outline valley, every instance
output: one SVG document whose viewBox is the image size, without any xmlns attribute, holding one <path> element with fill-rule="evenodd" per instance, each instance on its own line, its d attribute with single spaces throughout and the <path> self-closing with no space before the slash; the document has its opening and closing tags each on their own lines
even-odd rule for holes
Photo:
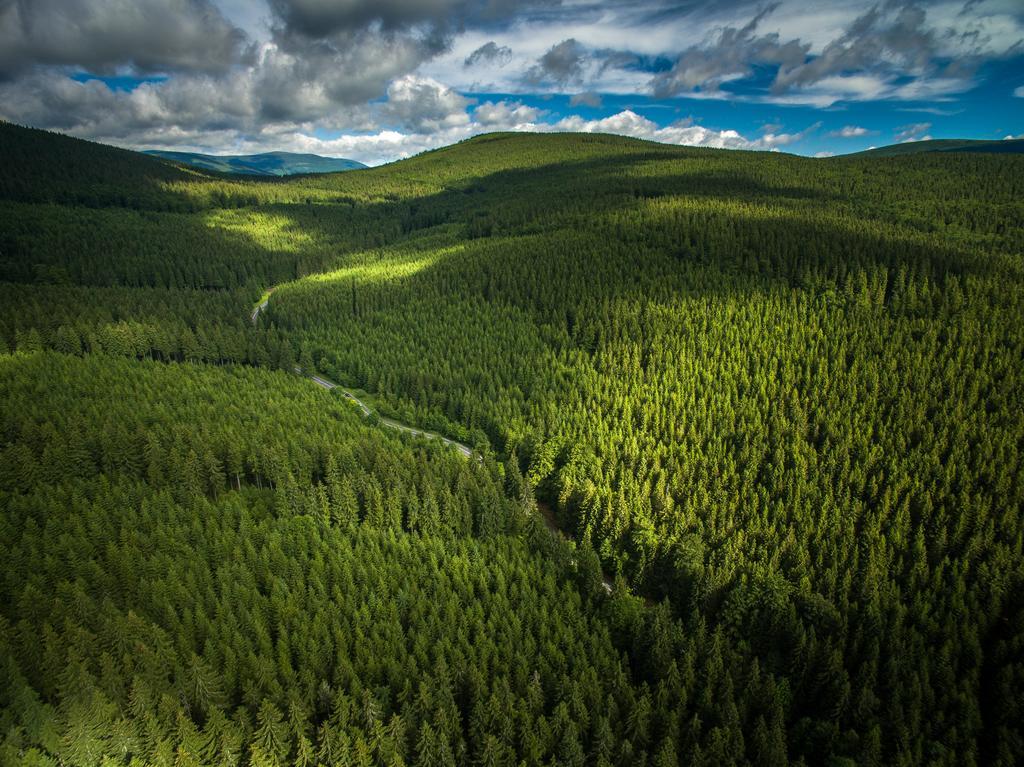
<svg viewBox="0 0 1024 767">
<path fill-rule="evenodd" d="M 446 438 L 438 434 L 390 419 L 377 416 L 376 422 L 384 427 L 408 434 L 415 438 L 436 439 L 446 447 L 452 447 L 468 459 L 473 456 L 473 451 L 469 446 Z M 368 405 L 354 392 L 312 372 L 308 377 L 314 383 L 329 391 L 337 389 L 342 392 L 343 396 L 357 407 L 364 417 L 369 418 L 373 412 Z M 552 511 L 548 505 L 542 502 L 535 505 L 540 518 L 551 534 L 561 539 L 566 538 L 565 532 L 560 528 Z M 259 313 L 269 305 L 269 293 L 273 293 L 273 287 L 263 300 L 254 308 L 252 319 L 254 323 L 258 320 Z M 602 573 L 603 588 L 610 594 L 613 590 L 614 582 L 610 577 Z M 302 368 L 294 368 L 297 374 L 303 375 Z"/>
<path fill-rule="evenodd" d="M 0 528 L 10 555 L 0 585 L 0 760 L 15 764 L 453 764 L 561 765 L 1013 763 L 1020 753 L 1024 562 L 1024 416 L 1024 158 L 1012 153 L 941 151 L 826 158 L 680 147 L 599 134 L 489 134 L 377 168 L 267 180 L 185 168 L 153 157 L 2 123 L 0 200 Z"/>
</svg>

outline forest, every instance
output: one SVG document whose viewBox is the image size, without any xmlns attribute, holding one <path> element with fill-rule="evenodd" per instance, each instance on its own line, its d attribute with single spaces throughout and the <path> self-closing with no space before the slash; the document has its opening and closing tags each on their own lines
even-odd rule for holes
<svg viewBox="0 0 1024 767">
<path fill-rule="evenodd" d="M 16 765 L 914 765 L 1015 764 L 1024 760 L 1024 262 L 1024 157 L 955 152 L 815 159 L 780 154 L 673 147 L 611 136 L 492 134 L 374 169 L 276 180 L 221 175 L 0 122 L 0 527 L 9 558 L 0 581 L 0 763 Z M 381 415 L 471 444 L 474 457 L 380 427 Z M 296 369 L 366 392 L 375 412 L 368 420 L 339 392 L 319 389 Z"/>
</svg>

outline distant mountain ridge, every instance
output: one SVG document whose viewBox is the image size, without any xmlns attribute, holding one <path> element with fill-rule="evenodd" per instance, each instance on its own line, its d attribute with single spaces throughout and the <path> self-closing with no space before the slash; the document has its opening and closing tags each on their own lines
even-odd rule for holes
<svg viewBox="0 0 1024 767">
<path fill-rule="evenodd" d="M 225 173 L 265 176 L 283 176 L 314 173 L 327 173 L 365 168 L 364 164 L 349 159 L 324 157 L 319 155 L 284 152 L 272 152 L 250 155 L 210 155 L 198 153 L 156 150 L 146 150 L 144 154 L 193 166 L 201 169 Z"/>
<path fill-rule="evenodd" d="M 971 152 L 994 153 L 1024 153 L 1024 139 L 991 140 L 947 139 L 936 139 L 910 142 L 875 148 L 851 154 L 846 156 L 862 156 L 885 157 L 936 152 Z"/>
</svg>

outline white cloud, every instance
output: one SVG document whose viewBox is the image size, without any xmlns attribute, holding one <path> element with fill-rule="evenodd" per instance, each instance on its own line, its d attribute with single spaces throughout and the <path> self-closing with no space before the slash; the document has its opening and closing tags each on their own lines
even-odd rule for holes
<svg viewBox="0 0 1024 767">
<path fill-rule="evenodd" d="M 513 129 L 519 126 L 531 126 L 545 114 L 542 110 L 525 105 L 517 101 L 500 101 L 496 102 L 486 101 L 474 110 L 473 117 L 481 126 L 500 126 L 504 129 Z"/>
<path fill-rule="evenodd" d="M 1018 86 L 1013 92 L 1013 96 L 1020 98 L 1024 98 L 1024 86 Z"/>
<path fill-rule="evenodd" d="M 526 117 L 541 117 L 540 113 L 512 102 L 485 103 L 476 108 L 474 122 L 434 134 L 404 134 L 392 131 L 363 135 L 342 136 L 329 141 L 295 134 L 288 145 L 296 151 L 305 151 L 328 155 L 350 157 L 372 165 L 398 157 L 406 157 L 424 150 L 446 145 L 480 133 L 501 130 L 513 130 L 525 132 L 564 132 L 609 133 L 671 144 L 731 149 L 772 150 L 797 143 L 817 127 L 816 125 L 798 133 L 768 134 L 756 139 L 748 139 L 735 130 L 714 130 L 684 122 L 662 127 L 628 109 L 602 119 L 586 120 L 578 116 L 567 116 L 553 123 L 522 121 Z"/>
<path fill-rule="evenodd" d="M 931 140 L 932 136 L 926 132 L 932 127 L 932 123 L 924 122 L 901 126 L 899 127 L 894 135 L 894 140 L 898 143 L 910 143 L 918 141 Z"/>
<path fill-rule="evenodd" d="M 962 113 L 966 110 L 962 108 L 954 109 L 945 109 L 938 107 L 897 107 L 897 111 L 922 113 L 931 114 L 937 116 L 954 116 Z"/>
<path fill-rule="evenodd" d="M 578 116 L 566 117 L 549 127 L 553 130 L 593 133 L 611 133 L 671 144 L 736 149 L 771 150 L 797 143 L 818 127 L 818 123 L 798 133 L 768 133 L 757 139 L 747 139 L 735 130 L 717 131 L 693 124 L 688 120 L 662 127 L 630 110 L 625 110 L 617 114 L 602 119 L 586 120 Z"/>
<path fill-rule="evenodd" d="M 389 85 L 387 91 L 388 99 L 383 111 L 386 115 L 417 131 L 435 131 L 467 124 L 470 121 L 465 109 L 471 102 L 465 97 L 433 79 L 407 75 L 396 80 Z"/>
<path fill-rule="evenodd" d="M 671 144 L 731 149 L 772 150 L 797 143 L 818 126 L 796 133 L 768 134 L 756 139 L 748 139 L 735 130 L 714 130 L 685 122 L 662 127 L 630 110 L 626 110 L 602 119 L 587 120 L 575 115 L 566 117 L 552 123 L 538 122 L 531 120 L 543 116 L 538 111 L 512 102 L 485 103 L 476 108 L 473 122 L 457 128 L 433 134 L 404 134 L 389 132 L 365 135 L 343 136 L 333 140 L 323 141 L 309 137 L 294 137 L 296 150 L 350 157 L 372 164 L 398 157 L 406 157 L 421 151 L 449 144 L 479 133 L 501 130 L 513 130 L 525 132 L 564 132 L 609 133 Z"/>
<path fill-rule="evenodd" d="M 830 0 L 811 9 L 801 0 L 730 0 L 712 5 L 694 0 L 520 2 L 501 0 L 134 0 L 0 0 L 0 117 L 125 145 L 220 150 L 322 146 L 322 152 L 381 162 L 488 130 L 604 130 L 674 143 L 771 150 L 794 145 L 811 130 L 788 134 L 779 126 L 766 126 L 753 136 L 681 122 L 663 127 L 629 110 L 594 121 L 571 115 L 560 120 L 515 98 L 523 93 L 571 95 L 570 107 L 599 104 L 621 94 L 649 94 L 652 83 L 691 99 L 731 99 L 829 108 L 841 101 L 930 102 L 903 107 L 938 113 L 979 81 L 973 66 L 987 57 L 1003 57 L 1024 35 L 1024 14 L 1017 0 L 972 0 L 967 14 L 961 0 L 936 0 L 926 3 Z M 163 73 L 170 79 L 142 85 L 129 93 L 112 91 L 100 82 L 78 83 L 66 76 L 79 69 L 106 74 Z M 729 93 L 735 82 L 777 70 L 775 91 Z M 875 135 L 853 124 L 828 134 L 838 139 Z M 674 64 L 664 76 L 652 75 L 650 65 L 657 58 Z M 474 107 L 473 93 L 502 94 Z M 929 137 L 925 128 L 897 140 Z M 1011 92 L 1024 98 L 1024 84 Z M 26 26 L 27 18 L 49 21 Z"/>
<path fill-rule="evenodd" d="M 832 131 L 826 134 L 831 137 L 848 138 L 862 137 L 878 133 L 860 126 L 850 126 L 848 125 L 838 130 Z"/>
<path fill-rule="evenodd" d="M 114 92 L 98 81 L 79 83 L 68 78 L 39 75 L 24 88 L 0 83 L 0 115 L 25 123 L 54 120 L 53 105 L 71 106 L 68 119 L 54 127 L 82 137 L 136 149 L 161 148 L 227 153 L 244 153 L 275 150 L 311 152 L 327 156 L 346 157 L 374 165 L 447 145 L 480 133 L 496 131 L 567 131 L 612 133 L 671 144 L 740 149 L 771 150 L 793 145 L 817 128 L 817 124 L 797 133 L 780 132 L 776 125 L 757 138 L 749 138 L 734 129 L 714 130 L 684 120 L 664 127 L 628 109 L 601 119 L 587 120 L 575 115 L 545 123 L 546 111 L 512 100 L 489 101 L 473 106 L 469 100 L 432 79 L 410 76 L 393 81 L 385 103 L 349 109 L 345 118 L 301 123 L 286 120 L 274 123 L 258 120 L 259 106 L 249 78 L 240 73 L 233 89 L 220 87 L 218 81 L 198 78 L 143 85 L 131 92 Z M 324 127 L 329 127 L 337 136 L 323 138 Z M 378 127 L 389 120 L 399 125 L 394 128 Z"/>
</svg>

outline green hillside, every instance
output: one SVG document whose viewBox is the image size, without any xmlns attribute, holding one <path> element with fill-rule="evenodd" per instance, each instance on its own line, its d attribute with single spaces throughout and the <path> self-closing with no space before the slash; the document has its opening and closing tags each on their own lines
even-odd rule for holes
<svg viewBox="0 0 1024 767">
<path fill-rule="evenodd" d="M 154 150 L 146 150 L 145 154 L 206 170 L 230 174 L 265 176 L 283 176 L 303 174 L 329 173 L 364 168 L 364 164 L 351 160 L 340 158 L 323 157 L 318 155 L 283 152 L 273 152 L 250 155 L 213 155 L 185 152 Z"/>
<path fill-rule="evenodd" d="M 0 522 L 11 560 L 0 582 L 0 764 L 819 765 L 1014 764 L 1024 760 L 1024 549 L 1024 264 L 1024 156 L 958 150 L 820 160 L 777 154 L 674 147 L 610 136 L 493 134 L 367 171 L 286 178 L 225 178 L 54 135 L 1 125 L 0 161 L 19 170 L 0 184 Z M 327 392 L 295 373 L 296 365 L 366 394 L 376 413 L 366 420 L 338 389 Z M 474 448 L 473 457 L 387 428 L 378 416 L 448 436 Z"/>
<path fill-rule="evenodd" d="M 1024 140 L 1018 139 L 1011 139 L 995 141 L 960 139 L 932 139 L 934 140 L 915 141 L 871 149 L 851 155 L 856 156 L 891 157 L 934 152 L 974 152 L 1004 154 L 1018 154 L 1024 152 Z"/>
<path fill-rule="evenodd" d="M 25 128 L 0 120 L 0 150 L 3 154 L 4 167 L 0 179 L 0 199 L 39 203 L 66 203 L 96 206 L 110 204 L 127 207 L 150 207 L 160 197 L 163 186 L 190 179 L 190 174 L 156 159 L 125 150 L 85 141 L 42 130 Z"/>
</svg>

